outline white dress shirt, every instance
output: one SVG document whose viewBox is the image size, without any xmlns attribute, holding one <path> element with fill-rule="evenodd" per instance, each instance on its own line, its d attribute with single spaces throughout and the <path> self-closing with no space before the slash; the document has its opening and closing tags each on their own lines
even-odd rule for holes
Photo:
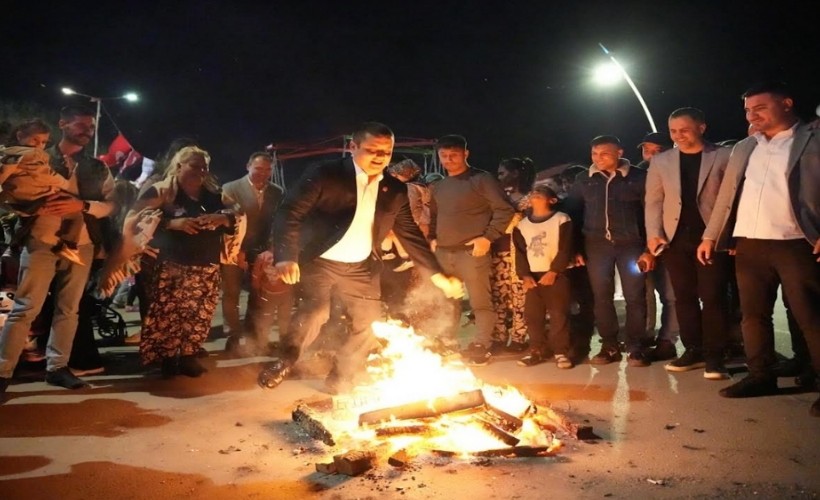
<svg viewBox="0 0 820 500">
<path fill-rule="evenodd" d="M 257 189 L 251 180 L 250 175 L 246 176 L 246 177 L 256 198 L 258 207 L 260 209 L 262 208 L 264 201 L 264 196 L 265 190 L 267 186 L 264 183 L 262 189 Z"/>
<path fill-rule="evenodd" d="M 378 186 L 384 175 L 379 175 L 372 181 L 368 183 L 368 175 L 354 161 L 357 191 L 357 203 L 353 219 L 348 229 L 338 242 L 321 255 L 321 258 L 346 263 L 354 263 L 366 260 L 370 255 L 373 249 L 373 227 L 375 216 L 376 202 L 378 194 Z"/>
<path fill-rule="evenodd" d="M 790 152 L 794 139 L 796 124 L 790 129 L 780 132 L 769 140 L 761 133 L 754 134 L 757 144 L 749 158 L 739 204 L 733 236 L 757 239 L 786 240 L 801 239 L 805 237 L 798 224 L 792 208 L 788 185 L 787 171 Z"/>
</svg>

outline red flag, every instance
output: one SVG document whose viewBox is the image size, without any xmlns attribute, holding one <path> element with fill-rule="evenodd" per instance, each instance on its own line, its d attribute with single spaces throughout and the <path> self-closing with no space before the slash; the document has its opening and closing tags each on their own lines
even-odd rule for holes
<svg viewBox="0 0 820 500">
<path fill-rule="evenodd" d="M 121 132 L 111 143 L 106 154 L 98 156 L 99 158 L 107 167 L 111 168 L 122 164 L 128 156 L 134 149 Z"/>
</svg>

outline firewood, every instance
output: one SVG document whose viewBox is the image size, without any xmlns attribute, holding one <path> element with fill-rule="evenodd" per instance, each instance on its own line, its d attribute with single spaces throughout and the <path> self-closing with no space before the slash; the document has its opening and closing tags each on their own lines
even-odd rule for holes
<svg viewBox="0 0 820 500">
<path fill-rule="evenodd" d="M 489 403 L 486 404 L 488 414 L 492 417 L 493 422 L 500 427 L 509 432 L 516 432 L 523 426 L 523 420 L 510 414 L 499 408 L 493 406 Z"/>
<path fill-rule="evenodd" d="M 401 449 L 392 455 L 388 460 L 388 464 L 394 467 L 406 467 L 410 462 L 411 458 L 405 449 Z"/>
<path fill-rule="evenodd" d="M 550 450 L 550 448 L 545 446 L 512 446 L 514 447 L 467 452 L 468 455 L 487 458 L 492 457 L 539 457 L 554 456 L 555 452 Z M 458 452 L 446 450 L 430 450 L 435 454 L 440 456 L 451 457 L 461 455 L 463 452 Z"/>
<path fill-rule="evenodd" d="M 334 456 L 334 462 L 337 472 L 349 476 L 356 476 L 361 474 L 374 467 L 376 460 L 375 452 L 354 450 L 341 455 Z"/>
<path fill-rule="evenodd" d="M 483 406 L 485 402 L 482 391 L 478 389 L 473 391 L 458 394 L 451 397 L 442 397 L 427 401 L 419 401 L 395 407 L 376 410 L 364 413 L 359 416 L 359 425 L 371 424 L 388 421 L 392 419 L 403 420 L 434 417 L 449 413 L 470 409 Z"/>
<path fill-rule="evenodd" d="M 408 434 L 433 434 L 433 428 L 427 425 L 403 425 L 401 426 L 379 427 L 375 431 L 377 437 L 387 437 Z"/>
<path fill-rule="evenodd" d="M 581 440 L 590 440 L 601 439 L 594 432 L 592 426 L 579 424 L 574 422 L 562 413 L 548 406 L 539 406 L 537 408 L 537 415 L 545 418 L 550 422 L 554 424 L 576 439 Z"/>
<path fill-rule="evenodd" d="M 293 421 L 299 424 L 312 438 L 317 439 L 330 446 L 335 446 L 335 441 L 331 433 L 322 423 L 315 412 L 305 405 L 299 405 L 292 413 L 292 417 Z"/>
<path fill-rule="evenodd" d="M 337 474 L 337 468 L 335 462 L 331 462 L 329 463 L 316 463 L 315 466 L 317 472 L 327 474 Z"/>
<path fill-rule="evenodd" d="M 520 439 L 508 433 L 491 422 L 483 418 L 478 417 L 473 420 L 479 423 L 482 427 L 495 437 L 510 446 L 516 446 L 520 441 Z"/>
</svg>

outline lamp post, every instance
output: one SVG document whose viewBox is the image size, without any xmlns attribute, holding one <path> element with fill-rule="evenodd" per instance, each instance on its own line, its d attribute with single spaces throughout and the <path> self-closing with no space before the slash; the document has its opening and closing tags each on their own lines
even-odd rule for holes
<svg viewBox="0 0 820 500">
<path fill-rule="evenodd" d="M 611 84 L 617 82 L 622 78 L 627 81 L 642 107 L 649 122 L 652 132 L 657 132 L 656 126 L 646 103 L 636 86 L 623 67 L 615 58 L 612 54 L 603 44 L 599 43 L 600 48 L 603 50 L 604 54 L 609 57 L 611 62 L 605 65 L 600 66 L 596 71 L 596 75 L 599 82 L 605 84 Z"/>
<path fill-rule="evenodd" d="M 98 154 L 98 133 L 101 111 L 102 101 L 107 100 L 118 100 L 123 99 L 132 102 L 136 102 L 139 98 L 137 94 L 133 92 L 126 93 L 120 96 L 106 97 L 97 97 L 78 92 L 68 87 L 63 87 L 61 90 L 64 95 L 78 95 L 88 98 L 91 102 L 96 103 L 96 112 L 93 156 L 96 158 Z"/>
</svg>

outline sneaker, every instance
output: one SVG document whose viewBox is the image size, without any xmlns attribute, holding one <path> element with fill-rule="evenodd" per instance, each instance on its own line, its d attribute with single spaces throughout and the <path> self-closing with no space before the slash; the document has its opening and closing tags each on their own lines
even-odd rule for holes
<svg viewBox="0 0 820 500">
<path fill-rule="evenodd" d="M 206 368 L 199 363 L 198 359 L 198 355 L 187 355 L 185 356 L 181 356 L 179 360 L 179 373 L 186 376 L 194 378 L 201 376 L 203 373 L 208 372 Z"/>
<path fill-rule="evenodd" d="M 257 380 L 258 384 L 263 388 L 273 389 L 279 386 L 285 378 L 286 378 L 291 374 L 292 370 L 291 364 L 283 360 L 276 360 L 264 368 L 260 373 Z"/>
<path fill-rule="evenodd" d="M 506 342 L 495 340 L 493 340 L 490 345 L 489 351 L 494 355 L 502 354 L 506 351 L 507 347 Z"/>
<path fill-rule="evenodd" d="M 590 361 L 591 364 L 600 365 L 608 364 L 621 361 L 622 355 L 618 347 L 614 346 L 603 346 L 598 354 L 595 355 Z"/>
<path fill-rule="evenodd" d="M 51 385 L 63 387 L 69 389 L 77 389 L 89 387 L 89 384 L 80 379 L 73 374 L 68 367 L 63 367 L 56 370 L 47 372 L 45 378 L 46 382 Z"/>
<path fill-rule="evenodd" d="M 647 358 L 651 361 L 665 361 L 677 358 L 677 351 L 675 345 L 671 342 L 667 340 L 659 340 L 655 346 L 647 351 Z"/>
<path fill-rule="evenodd" d="M 542 353 L 537 350 L 533 350 L 525 356 L 518 360 L 517 363 L 520 366 L 529 367 L 537 365 L 543 363 L 545 359 Z"/>
<path fill-rule="evenodd" d="M 105 368 L 102 366 L 86 369 L 82 369 L 68 368 L 74 376 L 79 377 L 84 376 L 97 375 L 101 374 L 105 372 Z"/>
<path fill-rule="evenodd" d="M 56 252 L 57 255 L 64 259 L 65 259 L 74 264 L 82 266 L 85 264 L 80 255 L 78 249 L 69 247 L 68 245 L 62 245 Z"/>
<path fill-rule="evenodd" d="M 741 398 L 765 396 L 770 395 L 774 395 L 778 393 L 777 378 L 762 378 L 749 375 L 736 383 L 724 388 L 719 391 L 720 396 L 728 398 Z"/>
<path fill-rule="evenodd" d="M 691 349 L 687 349 L 681 357 L 669 363 L 665 366 L 666 370 L 672 372 L 683 372 L 703 368 L 706 366 L 702 353 L 699 351 Z"/>
<path fill-rule="evenodd" d="M 628 366 L 633 367 L 646 367 L 650 366 L 651 362 L 647 358 L 645 354 L 640 350 L 634 350 L 628 354 L 627 360 Z"/>
<path fill-rule="evenodd" d="M 526 342 L 520 342 L 512 341 L 507 347 L 507 351 L 515 353 L 520 353 L 524 352 L 529 348 L 529 344 Z"/>
<path fill-rule="evenodd" d="M 126 305 L 125 307 L 125 311 L 128 313 L 140 312 L 139 311 L 139 307 L 134 305 Z"/>
<path fill-rule="evenodd" d="M 396 267 L 393 271 L 397 273 L 404 272 L 414 267 L 414 262 L 411 260 L 405 260 L 403 263 Z"/>
<path fill-rule="evenodd" d="M 484 366 L 488 364 L 493 354 L 482 344 L 478 343 L 471 343 L 466 350 L 467 358 L 466 363 L 471 366 Z"/>
<path fill-rule="evenodd" d="M 705 364 L 704 375 L 703 373 L 704 378 L 711 380 L 725 380 L 730 378 L 729 373 L 722 359 L 716 360 L 707 360 Z"/>
<path fill-rule="evenodd" d="M 557 368 L 562 369 L 570 369 L 574 367 L 573 362 L 565 355 L 558 354 L 554 356 Z"/>
</svg>

